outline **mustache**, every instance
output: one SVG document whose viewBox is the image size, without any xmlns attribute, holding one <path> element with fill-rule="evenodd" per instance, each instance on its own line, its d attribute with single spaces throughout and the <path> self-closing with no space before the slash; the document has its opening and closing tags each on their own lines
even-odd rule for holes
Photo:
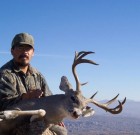
<svg viewBox="0 0 140 135">
<path fill-rule="evenodd" d="M 27 55 L 23 54 L 22 53 L 19 57 L 19 59 L 22 58 L 29 58 Z"/>
</svg>

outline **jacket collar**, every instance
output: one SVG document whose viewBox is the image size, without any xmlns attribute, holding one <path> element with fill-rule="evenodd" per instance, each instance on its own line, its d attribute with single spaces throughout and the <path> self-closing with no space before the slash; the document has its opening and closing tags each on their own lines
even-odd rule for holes
<svg viewBox="0 0 140 135">
<path fill-rule="evenodd" d="M 27 76 L 29 74 L 34 74 L 34 76 L 37 72 L 37 70 L 32 67 L 31 66 L 29 63 L 27 73 L 26 72 Z M 15 60 L 12 60 L 13 68 L 14 71 L 18 73 L 21 72 L 23 71 L 19 68 L 19 66 L 13 61 Z"/>
</svg>

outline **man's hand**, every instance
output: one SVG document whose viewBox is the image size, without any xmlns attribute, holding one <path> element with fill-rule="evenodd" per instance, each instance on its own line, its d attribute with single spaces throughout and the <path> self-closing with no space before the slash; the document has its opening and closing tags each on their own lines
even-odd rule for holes
<svg viewBox="0 0 140 135">
<path fill-rule="evenodd" d="M 43 95 L 43 94 L 42 90 L 36 89 L 38 90 L 30 90 L 26 93 L 24 93 L 22 94 L 22 98 L 23 100 L 26 99 L 39 98 Z"/>
<path fill-rule="evenodd" d="M 61 122 L 57 125 L 64 127 L 65 127 L 64 123 L 62 122 Z"/>
</svg>

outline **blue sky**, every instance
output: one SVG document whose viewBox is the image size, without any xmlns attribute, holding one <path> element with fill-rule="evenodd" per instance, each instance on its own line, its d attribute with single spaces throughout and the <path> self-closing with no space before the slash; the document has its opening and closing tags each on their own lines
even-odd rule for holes
<svg viewBox="0 0 140 135">
<path fill-rule="evenodd" d="M 75 82 L 71 71 L 71 67 L 73 60 L 75 51 L 94 51 L 96 54 L 93 54 L 86 57 L 100 64 L 99 66 L 95 66 L 86 64 L 80 65 L 76 68 L 81 82 L 90 82 L 81 88 L 86 97 L 90 97 L 94 92 L 99 91 L 95 99 L 109 99 L 119 93 L 120 93 L 120 100 L 126 96 L 128 99 L 132 99 L 136 101 L 140 101 L 139 95 L 140 95 L 140 0 L 29 0 L 0 0 L 0 17 L 1 18 L 0 25 L 0 64 L 1 66 L 12 58 L 10 52 L 10 48 L 11 42 L 16 33 L 27 32 L 33 35 L 35 39 L 35 55 L 31 63 L 35 67 L 40 70 L 47 80 L 50 88 L 54 94 L 58 93 L 62 93 L 59 89 L 59 85 L 61 76 L 66 75 L 75 90 Z"/>
</svg>

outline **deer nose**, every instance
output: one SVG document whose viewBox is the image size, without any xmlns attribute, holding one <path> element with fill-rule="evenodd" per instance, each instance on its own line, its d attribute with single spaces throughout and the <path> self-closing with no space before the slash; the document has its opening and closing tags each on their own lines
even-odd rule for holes
<svg viewBox="0 0 140 135">
<path fill-rule="evenodd" d="M 76 111 L 73 112 L 73 117 L 77 119 L 82 113 L 80 113 Z"/>
<path fill-rule="evenodd" d="M 82 111 L 80 109 L 76 108 L 75 107 L 73 113 L 72 113 L 74 118 L 77 118 L 82 115 Z"/>
</svg>

